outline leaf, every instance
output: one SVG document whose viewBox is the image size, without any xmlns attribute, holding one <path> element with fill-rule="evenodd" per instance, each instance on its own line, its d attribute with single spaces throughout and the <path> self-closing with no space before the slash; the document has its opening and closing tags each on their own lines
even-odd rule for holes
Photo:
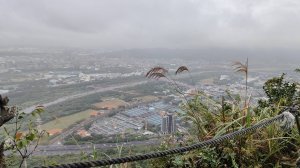
<svg viewBox="0 0 300 168">
<path fill-rule="evenodd" d="M 18 141 L 17 146 L 20 150 L 21 149 L 25 147 L 28 143 L 26 139 L 22 139 L 24 140 Z"/>
<path fill-rule="evenodd" d="M 15 137 L 16 141 L 19 141 L 21 138 L 23 134 L 24 133 L 18 132 L 17 132 Z"/>
<path fill-rule="evenodd" d="M 33 141 L 35 139 L 36 135 L 33 133 L 31 133 L 26 136 L 26 140 L 31 141 Z"/>
<path fill-rule="evenodd" d="M 252 116 L 251 115 L 250 108 L 245 108 L 247 109 L 243 109 L 247 111 L 246 120 L 246 126 L 249 127 L 251 126 L 251 118 Z"/>
<path fill-rule="evenodd" d="M 36 116 L 37 113 L 39 115 L 46 110 L 44 110 L 45 107 L 41 105 L 37 105 L 39 106 L 36 106 L 34 112 L 33 110 L 31 114 L 33 115 L 31 116 Z"/>
<path fill-rule="evenodd" d="M 234 124 L 239 122 L 237 121 L 239 121 L 245 118 L 244 116 L 241 117 L 231 122 L 225 123 L 227 124 L 223 126 L 222 129 L 217 131 L 214 137 L 216 138 L 217 137 L 221 136 L 226 130 L 227 129 L 233 125 Z"/>
<path fill-rule="evenodd" d="M 232 164 L 234 168 L 238 168 L 239 167 L 235 160 L 235 157 L 233 153 L 229 153 L 229 155 L 231 159 Z"/>
</svg>

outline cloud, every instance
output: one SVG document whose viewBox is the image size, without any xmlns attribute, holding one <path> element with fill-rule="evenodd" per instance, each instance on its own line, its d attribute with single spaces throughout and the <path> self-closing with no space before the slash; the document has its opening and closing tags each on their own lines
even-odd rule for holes
<svg viewBox="0 0 300 168">
<path fill-rule="evenodd" d="M 0 0 L 0 46 L 55 46 L 105 48 L 110 49 L 139 48 L 195 48 L 212 47 L 235 48 L 298 48 L 300 44 L 300 3 L 296 0 L 254 0 L 250 1 L 238 0 L 209 0 L 205 1 L 197 0 L 95 0 L 28 0 L 24 1 L 12 0 Z"/>
</svg>

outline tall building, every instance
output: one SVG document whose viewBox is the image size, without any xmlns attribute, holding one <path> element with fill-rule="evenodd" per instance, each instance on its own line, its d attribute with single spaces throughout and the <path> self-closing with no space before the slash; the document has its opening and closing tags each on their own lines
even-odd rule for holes
<svg viewBox="0 0 300 168">
<path fill-rule="evenodd" d="M 167 117 L 166 116 L 162 116 L 161 126 L 161 130 L 162 134 L 167 134 Z"/>
<path fill-rule="evenodd" d="M 170 113 L 167 114 L 162 117 L 161 126 L 161 132 L 164 134 L 171 134 L 176 132 L 176 116 L 174 114 Z"/>
</svg>

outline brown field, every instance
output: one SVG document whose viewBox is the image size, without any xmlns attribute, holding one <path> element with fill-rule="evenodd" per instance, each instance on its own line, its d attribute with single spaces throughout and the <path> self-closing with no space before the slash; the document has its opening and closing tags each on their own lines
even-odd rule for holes
<svg viewBox="0 0 300 168">
<path fill-rule="evenodd" d="M 108 109 L 106 110 L 116 109 L 122 106 L 127 106 L 128 104 L 128 103 L 122 100 L 118 99 L 112 99 L 110 100 L 105 100 L 105 101 L 93 104 L 92 106 L 97 109 Z"/>
</svg>

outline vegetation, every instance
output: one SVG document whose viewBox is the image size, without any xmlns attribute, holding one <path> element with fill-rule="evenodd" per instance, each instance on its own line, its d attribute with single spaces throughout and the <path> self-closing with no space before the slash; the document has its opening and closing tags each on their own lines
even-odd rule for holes
<svg viewBox="0 0 300 168">
<path fill-rule="evenodd" d="M 274 111 L 277 107 L 277 109 L 281 109 L 287 106 L 291 106 L 292 104 L 299 103 L 299 97 L 295 96 L 300 93 L 296 91 L 296 83 L 292 83 L 285 81 L 284 82 L 284 78 L 285 74 L 283 74 L 279 77 L 275 77 L 267 81 L 263 87 L 263 88 L 268 99 L 266 100 L 259 100 L 258 103 L 259 104 L 256 110 L 254 111 L 258 112 L 264 109 L 265 108 L 269 107 L 273 108 Z"/>
<path fill-rule="evenodd" d="M 84 92 L 94 90 L 91 88 L 99 88 L 108 87 L 113 85 L 117 85 L 120 83 L 133 82 L 140 81 L 141 77 L 139 76 L 131 76 L 133 77 L 122 78 L 110 79 L 106 79 L 80 83 L 70 85 L 66 85 L 54 87 L 48 87 L 48 80 L 30 81 L 23 81 L 19 87 L 23 90 L 17 90 L 9 94 L 9 96 L 12 100 L 11 104 L 16 104 L 21 107 L 33 106 L 39 104 L 44 103 L 58 99 L 67 95 L 79 94 Z"/>
<path fill-rule="evenodd" d="M 234 69 L 236 72 L 240 72 L 245 74 L 245 98 L 247 98 L 248 94 L 248 71 L 249 73 L 248 68 L 248 58 L 245 64 L 243 64 L 240 62 L 235 62 L 233 65 Z"/>
<path fill-rule="evenodd" d="M 245 74 L 245 100 L 244 104 L 243 117 L 247 116 L 246 115 L 249 103 L 248 101 L 247 103 L 248 97 L 248 72 L 249 74 L 248 65 L 248 57 L 247 60 L 245 64 L 243 64 L 240 62 L 236 62 L 233 64 L 234 68 L 234 69 L 236 72 L 240 72 Z M 243 125 L 245 122 L 245 117 L 243 120 Z"/>
<path fill-rule="evenodd" d="M 37 107 L 34 111 L 30 113 L 29 121 L 24 121 L 25 116 L 28 116 L 24 113 L 20 113 L 16 107 L 9 107 L 8 104 L 9 99 L 6 97 L 2 98 L 0 94 L 1 116 L 1 121 L 0 126 L 3 126 L 5 134 L 5 136 L 1 138 L 2 142 L 0 148 L 0 168 L 5 168 L 8 166 L 14 165 L 18 165 L 18 167 L 23 167 L 21 166 L 27 167 L 26 161 L 33 153 L 36 149 L 42 137 L 46 135 L 46 131 L 37 128 L 33 121 L 40 115 L 43 111 L 42 107 Z M 11 151 L 10 156 L 14 156 L 16 154 L 20 156 L 19 162 L 7 163 L 5 161 L 4 155 L 4 151 Z M 14 127 L 6 127 L 2 125 L 8 124 L 11 120 Z"/>
<path fill-rule="evenodd" d="M 219 145 L 212 146 L 187 153 L 183 155 L 178 155 L 155 159 L 151 163 L 151 167 L 247 167 L 251 164 L 251 167 L 278 167 L 295 166 L 300 143 L 300 138 L 298 130 L 294 127 L 289 132 L 282 131 L 278 125 L 275 124 L 262 130 L 250 135 L 239 138 L 235 140 L 229 140 Z M 211 108 L 212 104 L 208 105 L 202 101 L 205 95 L 200 92 L 194 95 L 192 99 L 185 99 L 181 106 L 184 112 L 181 115 L 185 118 L 188 123 L 192 123 L 189 134 L 185 135 L 185 141 L 179 145 L 190 145 L 198 141 L 202 141 L 228 133 L 233 132 L 245 127 L 248 127 L 264 119 L 272 117 L 278 114 L 285 107 L 295 104 L 299 104 L 297 97 L 299 93 L 296 89 L 296 84 L 284 81 L 284 74 L 280 78 L 276 77 L 267 81 L 264 86 L 265 93 L 268 97 L 267 101 L 262 99 L 257 107 L 249 104 L 248 100 L 246 105 L 239 98 L 235 98 L 228 93 L 229 100 L 223 100 L 220 108 Z M 166 78 L 167 70 L 161 70 L 158 67 L 151 69 L 149 77 L 157 79 L 160 78 Z M 178 145 L 171 136 L 162 143 L 160 150 L 177 147 Z"/>
<path fill-rule="evenodd" d="M 52 129 L 65 129 L 78 122 L 86 119 L 90 118 L 91 112 L 93 112 L 93 110 L 86 110 L 81 112 L 69 115 L 70 116 L 59 117 L 54 120 L 51 121 L 41 125 L 41 128 L 47 131 L 51 130 Z"/>
<path fill-rule="evenodd" d="M 251 105 L 248 96 L 247 89 L 248 61 L 244 64 L 237 64 L 237 71 L 246 73 L 245 101 L 241 100 L 239 96 L 235 97 L 228 92 L 219 103 L 211 99 L 201 92 L 197 90 L 188 96 L 181 89 L 177 82 L 168 76 L 168 71 L 162 67 L 156 67 L 150 70 L 145 77 L 156 79 L 165 78 L 178 94 L 182 95 L 183 101 L 181 105 L 182 113 L 179 114 L 190 127 L 187 134 L 180 134 L 166 137 L 157 150 L 164 150 L 176 147 L 190 145 L 200 141 L 204 141 L 225 134 L 233 132 L 252 125 L 268 118 L 275 116 L 283 110 L 292 105 L 300 105 L 299 96 L 300 94 L 296 83 L 291 82 L 284 80 L 285 74 L 268 80 L 263 86 L 267 99 L 259 101 L 257 106 Z M 296 165 L 296 161 L 299 156 L 300 135 L 296 127 L 289 130 L 282 130 L 278 124 L 273 125 L 249 135 L 226 141 L 218 145 L 210 146 L 183 154 L 175 155 L 151 160 L 149 163 L 145 161 L 120 165 L 126 167 L 231 167 L 264 167 L 292 167 Z M 99 159 L 99 157 L 105 158 L 109 155 L 113 157 L 117 157 L 149 152 L 149 149 L 140 151 L 133 151 L 138 148 L 124 150 L 122 146 L 104 153 L 94 150 L 91 154 L 83 153 L 74 157 L 70 156 L 69 160 L 78 162 L 78 156 L 81 161 Z M 11 137 L 9 131 L 5 131 L 13 143 L 8 149 L 13 149 L 17 151 L 27 147 L 32 142 L 38 144 L 40 135 L 32 126 L 29 126 L 29 133 L 21 134 L 16 131 Z M 57 163 L 65 162 L 65 157 L 60 157 L 53 160 L 40 157 L 35 157 L 31 160 L 31 164 L 36 165 L 38 159 L 44 159 L 43 165 L 51 165 Z M 75 139 L 77 145 L 79 141 L 88 141 L 95 143 L 106 141 L 103 136 L 95 136 L 91 138 L 81 139 L 73 136 L 68 139 L 67 143 L 72 143 Z M 22 158 L 17 158 L 21 164 L 32 154 L 31 152 L 23 154 L 19 152 Z M 189 70 L 186 66 L 180 66 L 174 74 L 178 75 Z M 124 141 L 128 138 L 136 138 L 133 136 L 129 136 L 124 138 L 118 136 L 117 141 Z M 13 111 L 13 115 L 8 121 L 14 118 L 16 111 Z M 178 143 L 178 137 L 180 137 L 184 140 Z M 22 120 L 18 116 L 15 121 Z M 6 105 L 5 100 L 1 98 L 2 102 Z M 156 149 L 150 148 L 151 152 Z M 15 130 L 19 130 L 17 126 Z M 3 154 L 0 158 L 3 159 Z"/>
<path fill-rule="evenodd" d="M 148 83 L 137 85 L 133 87 L 129 87 L 125 89 L 121 89 L 125 91 L 130 91 L 134 93 L 136 93 L 142 96 L 145 95 L 152 95 L 154 96 L 158 94 L 159 95 L 165 95 L 162 93 L 163 89 L 166 89 L 171 87 L 163 82 L 159 82 L 159 84 L 155 84 L 154 82 L 148 82 Z M 159 92 L 156 94 L 154 94 L 154 92 Z"/>
<path fill-rule="evenodd" d="M 152 88 L 151 89 L 151 85 L 147 84 L 142 84 L 135 87 L 129 87 L 125 89 L 122 89 L 122 91 L 106 91 L 101 93 L 97 93 L 93 94 L 80 98 L 73 99 L 68 101 L 50 106 L 46 108 L 45 109 L 46 112 L 41 116 L 42 121 L 44 122 L 55 121 L 56 119 L 57 118 L 72 115 L 70 114 L 75 114 L 88 109 L 92 108 L 91 104 L 98 103 L 107 97 L 110 97 L 123 100 L 127 102 L 133 101 L 133 98 L 146 95 L 145 93 L 151 93 L 148 95 L 153 95 L 154 90 L 155 91 L 159 91 L 157 92 L 162 93 L 162 87 L 164 86 L 159 86 Z M 130 89 L 135 91 L 135 93 L 130 93 Z M 142 92 L 143 89 L 147 90 L 147 92 Z M 136 88 L 138 90 L 133 90 Z M 149 89 L 144 89 L 147 88 Z"/>
</svg>

